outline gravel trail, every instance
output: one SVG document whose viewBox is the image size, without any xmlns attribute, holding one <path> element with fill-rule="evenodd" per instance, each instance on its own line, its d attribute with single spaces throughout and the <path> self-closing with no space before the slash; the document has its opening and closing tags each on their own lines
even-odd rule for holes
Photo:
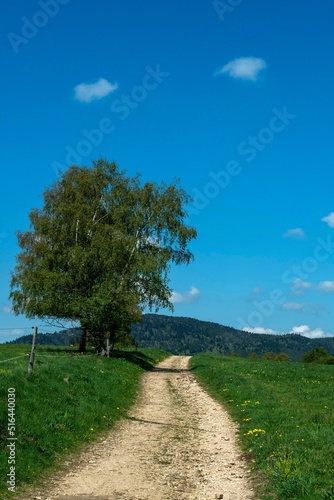
<svg viewBox="0 0 334 500">
<path fill-rule="evenodd" d="M 100 440 L 93 444 L 68 464 L 69 472 L 55 475 L 48 483 L 46 490 L 28 498 L 72 500 L 76 499 L 123 500 L 207 500 L 211 499 L 238 500 L 254 499 L 255 495 L 248 477 L 248 465 L 242 458 L 236 442 L 236 426 L 222 407 L 217 403 L 201 388 L 188 368 L 189 356 L 171 356 L 162 362 L 151 372 L 146 373 L 143 377 L 140 396 L 137 403 L 128 416 Z"/>
</svg>

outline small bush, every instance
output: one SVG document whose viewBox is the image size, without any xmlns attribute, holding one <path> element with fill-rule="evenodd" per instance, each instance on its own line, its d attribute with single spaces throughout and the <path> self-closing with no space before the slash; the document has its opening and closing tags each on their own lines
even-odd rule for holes
<svg viewBox="0 0 334 500">
<path fill-rule="evenodd" d="M 279 354 L 275 359 L 277 361 L 281 362 L 285 362 L 289 361 L 289 356 L 285 353 L 283 352 Z"/>
<path fill-rule="evenodd" d="M 276 354 L 273 352 L 269 352 L 265 353 L 262 357 L 263 360 L 275 360 L 276 358 Z"/>
</svg>

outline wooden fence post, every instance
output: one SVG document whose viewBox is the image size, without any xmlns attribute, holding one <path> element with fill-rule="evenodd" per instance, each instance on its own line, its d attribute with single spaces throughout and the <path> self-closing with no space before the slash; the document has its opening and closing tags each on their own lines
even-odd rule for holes
<svg viewBox="0 0 334 500">
<path fill-rule="evenodd" d="M 34 330 L 32 342 L 32 347 L 29 362 L 28 370 L 28 374 L 31 374 L 33 370 L 34 362 L 36 347 L 37 336 L 38 328 L 36 325 L 34 328 Z"/>
</svg>

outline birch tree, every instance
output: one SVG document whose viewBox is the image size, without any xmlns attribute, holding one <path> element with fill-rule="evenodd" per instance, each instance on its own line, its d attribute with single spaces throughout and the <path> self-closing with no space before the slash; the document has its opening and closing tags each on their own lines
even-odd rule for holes
<svg viewBox="0 0 334 500">
<path fill-rule="evenodd" d="M 80 350 L 85 351 L 87 338 L 93 339 L 95 343 L 107 336 L 113 341 L 118 330 L 129 331 L 132 322 L 138 322 L 145 307 L 157 311 L 160 307 L 172 309 L 169 273 L 172 265 L 188 264 L 194 257 L 188 248 L 189 242 L 196 237 L 196 230 L 185 223 L 187 217 L 186 206 L 190 199 L 176 179 L 171 184 L 147 182 L 143 184 L 139 176 L 129 177 L 114 164 L 101 159 L 89 167 L 72 166 L 49 188 L 43 194 L 43 207 L 29 212 L 30 226 L 28 231 L 17 231 L 18 243 L 21 250 L 17 256 L 17 264 L 12 274 L 10 296 L 15 314 L 24 314 L 30 318 L 40 318 L 50 322 L 59 321 L 73 321 L 79 323 L 82 330 Z"/>
</svg>

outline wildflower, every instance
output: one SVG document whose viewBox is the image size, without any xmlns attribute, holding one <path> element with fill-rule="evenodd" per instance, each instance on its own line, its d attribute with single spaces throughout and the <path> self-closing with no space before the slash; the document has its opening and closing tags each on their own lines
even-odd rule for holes
<svg viewBox="0 0 334 500">
<path fill-rule="evenodd" d="M 90 431 L 94 431 L 94 428 L 90 428 Z"/>
<path fill-rule="evenodd" d="M 262 429 L 252 429 L 254 430 L 249 430 L 248 432 L 243 435 L 247 436 L 258 436 L 260 434 L 266 434 L 266 431 Z"/>
</svg>

